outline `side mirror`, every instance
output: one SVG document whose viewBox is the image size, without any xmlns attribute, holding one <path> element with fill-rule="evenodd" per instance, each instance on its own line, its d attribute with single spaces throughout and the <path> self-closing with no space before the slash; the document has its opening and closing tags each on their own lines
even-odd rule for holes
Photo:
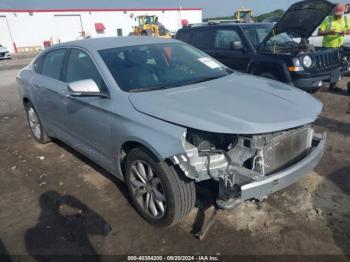
<svg viewBox="0 0 350 262">
<path fill-rule="evenodd" d="M 100 91 L 99 87 L 97 85 L 94 80 L 90 79 L 84 79 L 86 80 L 81 80 L 72 82 L 68 84 L 68 90 L 70 95 L 73 96 L 104 96 Z"/>
<path fill-rule="evenodd" d="M 237 50 L 242 50 L 244 49 L 241 41 L 233 41 L 231 44 L 231 49 L 235 50 L 239 51 Z"/>
</svg>

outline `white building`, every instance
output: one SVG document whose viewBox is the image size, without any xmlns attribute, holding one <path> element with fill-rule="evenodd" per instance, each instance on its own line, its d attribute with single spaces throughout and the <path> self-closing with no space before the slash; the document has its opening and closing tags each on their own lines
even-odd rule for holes
<svg viewBox="0 0 350 262">
<path fill-rule="evenodd" d="M 135 17 L 142 15 L 157 15 L 159 22 L 163 24 L 168 30 L 174 32 L 182 26 L 182 21 L 186 20 L 190 23 L 198 23 L 202 21 L 202 9 L 198 8 L 176 8 L 124 9 L 107 8 L 109 9 L 68 9 L 36 10 L 0 9 L 0 44 L 7 47 L 12 52 L 27 52 L 39 50 L 44 47 L 44 42 L 55 43 L 64 42 L 78 39 L 82 32 L 91 37 L 114 36 L 127 36 L 132 30 L 132 26 L 136 25 Z"/>
</svg>

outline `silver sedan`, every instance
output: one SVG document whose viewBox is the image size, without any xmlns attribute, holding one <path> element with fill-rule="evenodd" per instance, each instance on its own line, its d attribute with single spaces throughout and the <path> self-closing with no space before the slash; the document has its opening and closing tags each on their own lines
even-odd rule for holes
<svg viewBox="0 0 350 262">
<path fill-rule="evenodd" d="M 196 183 L 206 180 L 211 180 L 211 189 L 216 195 L 216 206 L 225 209 L 232 208 L 249 199 L 260 199 L 293 183 L 303 176 L 316 165 L 322 156 L 325 142 L 325 135 L 314 133 L 311 124 L 322 110 L 322 104 L 308 94 L 293 87 L 274 81 L 234 72 L 204 53 L 180 41 L 148 37 L 120 37 L 83 40 L 56 45 L 47 49 L 37 56 L 30 65 L 20 71 L 17 77 L 18 86 L 28 118 L 29 125 L 37 142 L 46 143 L 55 138 L 63 141 L 125 182 L 138 212 L 150 223 L 161 226 L 172 226 L 190 212 L 196 201 Z"/>
</svg>

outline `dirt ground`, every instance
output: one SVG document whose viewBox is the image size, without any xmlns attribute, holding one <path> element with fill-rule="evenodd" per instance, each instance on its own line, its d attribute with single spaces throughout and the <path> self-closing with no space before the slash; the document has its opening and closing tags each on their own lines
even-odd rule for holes
<svg viewBox="0 0 350 262">
<path fill-rule="evenodd" d="M 314 95 L 324 103 L 324 110 L 316 125 L 318 130 L 326 131 L 328 135 L 327 149 L 323 158 L 315 170 L 303 179 L 281 192 L 275 193 L 262 203 L 246 203 L 234 210 L 222 212 L 204 240 L 200 241 L 191 234 L 196 216 L 200 217 L 201 213 L 196 209 L 181 223 L 169 229 L 163 230 L 148 225 L 136 212 L 130 204 L 124 185 L 107 172 L 64 144 L 59 142 L 42 145 L 37 144 L 31 136 L 26 120 L 23 108 L 17 92 L 15 78 L 18 71 L 15 65 L 20 61 L 11 62 L 11 67 L 0 66 L 0 254 L 17 255 L 30 254 L 30 259 L 35 260 L 38 255 L 63 254 L 96 254 L 101 255 L 124 254 L 197 254 L 225 255 L 260 254 L 278 255 L 282 254 L 305 255 L 335 255 L 350 254 L 350 98 L 345 91 L 346 78 L 341 83 L 342 89 L 337 92 L 330 92 L 325 88 Z M 210 207 L 204 214 L 209 215 L 211 211 Z"/>
</svg>

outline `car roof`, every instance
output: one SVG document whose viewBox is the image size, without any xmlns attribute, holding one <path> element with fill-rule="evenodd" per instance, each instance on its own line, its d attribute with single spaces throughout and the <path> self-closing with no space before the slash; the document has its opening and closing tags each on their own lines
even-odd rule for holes
<svg viewBox="0 0 350 262">
<path fill-rule="evenodd" d="M 179 30 L 193 30 L 203 28 L 208 28 L 225 27 L 241 27 L 239 26 L 248 27 L 253 27 L 259 25 L 272 25 L 273 23 L 266 22 L 246 23 L 228 22 L 221 22 L 210 24 L 205 23 L 197 25 L 186 27 L 185 27 Z"/>
<path fill-rule="evenodd" d="M 60 44 L 56 44 L 46 50 L 48 50 L 57 48 L 62 47 L 81 47 L 86 49 L 95 50 L 100 50 L 104 49 L 120 47 L 133 46 L 148 44 L 153 44 L 170 43 L 172 42 L 177 43 L 181 42 L 174 39 L 170 39 L 158 37 L 136 36 L 128 36 L 126 37 L 103 37 L 86 39 L 67 42 Z"/>
</svg>

